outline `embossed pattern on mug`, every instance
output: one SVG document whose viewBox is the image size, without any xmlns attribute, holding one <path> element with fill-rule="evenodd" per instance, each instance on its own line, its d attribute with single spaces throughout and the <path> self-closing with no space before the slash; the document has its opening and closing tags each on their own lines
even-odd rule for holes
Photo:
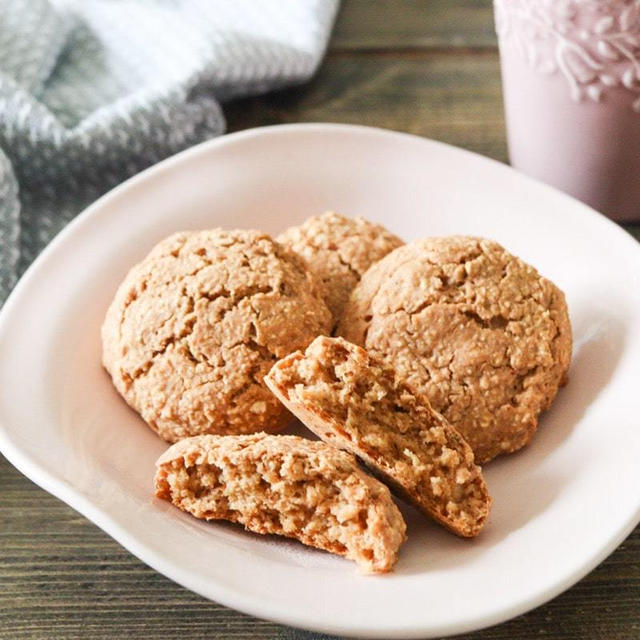
<svg viewBox="0 0 640 640">
<path fill-rule="evenodd" d="M 494 0 L 496 29 L 502 45 L 515 47 L 533 69 L 544 74 L 560 73 L 566 80 L 573 100 L 578 101 L 585 99 L 600 102 L 610 88 L 621 88 L 631 94 L 630 105 L 635 112 L 640 113 L 640 0 Z"/>
</svg>

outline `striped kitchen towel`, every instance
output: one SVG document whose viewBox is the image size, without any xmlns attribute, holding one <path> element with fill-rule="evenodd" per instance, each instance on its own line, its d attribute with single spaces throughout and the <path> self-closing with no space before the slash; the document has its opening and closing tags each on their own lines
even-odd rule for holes
<svg viewBox="0 0 640 640">
<path fill-rule="evenodd" d="M 175 152 L 224 132 L 225 122 L 220 104 L 230 98 L 263 92 L 307 80 L 316 71 L 324 53 L 339 1 L 335 0 L 0 0 L 0 304 L 24 269 L 52 237 L 81 209 L 117 183 Z"/>
</svg>

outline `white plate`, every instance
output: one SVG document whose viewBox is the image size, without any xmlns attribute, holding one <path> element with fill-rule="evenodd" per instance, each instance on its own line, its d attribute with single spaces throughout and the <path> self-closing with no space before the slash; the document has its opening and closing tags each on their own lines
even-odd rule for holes
<svg viewBox="0 0 640 640">
<path fill-rule="evenodd" d="M 340 125 L 296 125 L 260 129 L 227 136 L 193 148 L 135 177 L 94 204 L 51 243 L 17 286 L 0 317 L 0 447 L 9 460 L 31 479 L 81 512 L 153 568 L 201 595 L 257 616 L 318 631 L 386 638 L 437 636 L 462 632 L 497 623 L 539 605 L 569 587 L 604 559 L 631 530 L 640 518 L 640 281 L 640 249 L 630 236 L 590 209 L 497 163 L 438 143 L 397 133 Z M 475 542 L 459 539 L 430 524 L 406 507 L 409 537 L 394 573 L 379 577 L 358 576 L 352 563 L 292 542 L 254 536 L 231 525 L 203 523 L 152 497 L 154 462 L 165 446 L 118 397 L 100 366 L 99 327 L 108 304 L 125 272 L 163 237 L 177 230 L 213 227 L 258 227 L 273 233 L 329 208 L 379 221 L 404 238 L 453 233 L 478 234 L 495 238 L 556 282 L 567 294 L 576 339 L 570 382 L 544 417 L 536 440 L 523 452 L 487 466 L 486 473 L 495 506 L 485 532 Z"/>
</svg>

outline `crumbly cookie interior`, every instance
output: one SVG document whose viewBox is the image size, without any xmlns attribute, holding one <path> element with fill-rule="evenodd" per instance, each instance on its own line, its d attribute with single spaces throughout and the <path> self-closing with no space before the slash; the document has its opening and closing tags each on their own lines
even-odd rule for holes
<svg viewBox="0 0 640 640">
<path fill-rule="evenodd" d="M 405 525 L 386 488 L 361 472 L 352 456 L 334 450 L 321 443 L 316 443 L 292 436 L 259 436 L 203 436 L 205 444 L 159 465 L 156 481 L 157 495 L 200 519 L 224 519 L 242 524 L 251 531 L 262 534 L 277 534 L 297 539 L 306 544 L 352 559 L 366 572 L 387 572 L 396 560 L 398 548 L 404 539 Z"/>
<path fill-rule="evenodd" d="M 294 412 L 296 406 L 303 406 L 320 419 L 315 421 L 303 415 L 302 420 L 328 442 L 344 446 L 358 455 L 404 495 L 451 530 L 463 536 L 474 536 L 481 530 L 487 518 L 491 501 L 479 467 L 474 462 L 473 452 L 458 432 L 430 407 L 428 401 L 405 384 L 392 369 L 369 357 L 365 351 L 341 339 L 317 338 L 303 354 L 294 354 L 277 363 L 267 378 L 285 389 Z"/>
</svg>

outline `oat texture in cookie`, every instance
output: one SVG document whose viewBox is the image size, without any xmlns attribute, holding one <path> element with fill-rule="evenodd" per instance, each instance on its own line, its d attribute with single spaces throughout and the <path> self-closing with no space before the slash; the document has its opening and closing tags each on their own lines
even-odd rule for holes
<svg viewBox="0 0 640 640">
<path fill-rule="evenodd" d="M 235 434 L 259 431 L 277 432 L 287 424 L 289 414 L 263 384 L 263 377 L 277 359 L 298 348 L 304 348 L 314 337 L 331 329 L 331 314 L 317 292 L 315 282 L 300 258 L 261 232 L 245 230 L 214 230 L 178 233 L 159 243 L 141 263 L 133 267 L 118 290 L 102 326 L 103 362 L 117 389 L 127 401 L 161 437 L 170 442 L 201 433 Z"/>
<path fill-rule="evenodd" d="M 500 454 L 516 451 L 528 443 L 536 431 L 540 412 L 549 407 L 559 388 L 566 380 L 572 349 L 571 327 L 564 295 L 560 289 L 539 274 L 536 269 L 510 254 L 496 242 L 480 238 L 454 236 L 418 240 L 395 250 L 371 268 L 354 290 L 337 331 L 342 336 L 387 361 L 415 388 L 427 396 L 433 407 L 461 432 L 473 449 L 478 462 L 484 463 Z"/>
<path fill-rule="evenodd" d="M 293 436 L 275 436 L 262 433 L 242 436 L 195 436 L 173 445 L 157 460 L 156 495 L 199 518 L 210 520 L 223 519 L 242 524 L 246 529 L 261 534 L 275 534 L 297 539 L 302 543 L 353 559 L 365 573 L 390 571 L 397 558 L 399 547 L 405 539 L 405 523 L 385 486 L 361 470 L 353 456 L 322 443 Z"/>
<path fill-rule="evenodd" d="M 340 338 L 318 337 L 304 352 L 296 352 L 277 362 L 265 378 L 265 382 L 291 411 L 310 429 L 328 443 L 354 453 L 400 494 L 437 521 L 458 535 L 472 537 L 478 534 L 486 522 L 491 503 L 490 497 L 480 469 L 474 462 L 473 452 L 460 434 L 439 414 L 434 411 L 426 398 L 412 389 L 396 371 L 363 349 Z"/>
<path fill-rule="evenodd" d="M 340 316 L 352 290 L 370 266 L 404 242 L 380 225 L 372 223 L 360 217 L 352 219 L 333 212 L 328 212 L 320 216 L 310 218 L 301 225 L 288 229 L 276 239 L 304 258 L 319 284 L 323 287 L 325 300 L 336 321 Z"/>
</svg>

